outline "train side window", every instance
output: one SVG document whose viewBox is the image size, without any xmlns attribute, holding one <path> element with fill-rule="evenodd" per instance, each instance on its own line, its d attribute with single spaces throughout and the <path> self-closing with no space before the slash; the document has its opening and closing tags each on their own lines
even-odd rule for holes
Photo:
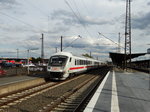
<svg viewBox="0 0 150 112">
<path fill-rule="evenodd" d="M 75 66 L 77 63 L 76 62 L 76 58 L 75 61 Z"/>
<path fill-rule="evenodd" d="M 69 61 L 70 63 L 72 59 L 71 56 Z"/>
<path fill-rule="evenodd" d="M 77 65 L 79 65 L 79 60 L 77 60 Z"/>
</svg>

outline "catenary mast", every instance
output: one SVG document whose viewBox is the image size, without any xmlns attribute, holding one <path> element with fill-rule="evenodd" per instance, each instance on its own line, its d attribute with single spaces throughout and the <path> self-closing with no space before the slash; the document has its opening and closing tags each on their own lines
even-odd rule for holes
<svg viewBox="0 0 150 112">
<path fill-rule="evenodd" d="M 125 68 L 127 68 L 127 64 L 128 62 L 130 67 L 131 63 L 131 0 L 126 0 L 126 12 L 125 27 L 125 57 L 124 62 Z M 127 57 L 129 57 L 128 61 L 127 58 Z"/>
</svg>

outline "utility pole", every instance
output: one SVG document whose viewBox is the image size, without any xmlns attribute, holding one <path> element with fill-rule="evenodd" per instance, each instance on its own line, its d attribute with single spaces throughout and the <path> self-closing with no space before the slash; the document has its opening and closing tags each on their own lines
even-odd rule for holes
<svg viewBox="0 0 150 112">
<path fill-rule="evenodd" d="M 118 43 L 118 53 L 122 52 L 121 51 L 121 47 L 120 46 L 121 40 L 120 33 L 119 31 Z"/>
<path fill-rule="evenodd" d="M 57 46 L 56 48 L 56 54 L 57 52 Z"/>
<path fill-rule="evenodd" d="M 131 65 L 131 0 L 126 0 L 126 13 L 125 28 L 125 55 L 124 59 L 125 57 L 124 62 L 124 68 L 126 69 L 127 68 L 127 64 L 128 62 L 130 67 Z M 129 60 L 127 60 L 128 58 L 126 57 L 129 57 Z"/>
<path fill-rule="evenodd" d="M 90 58 L 91 56 L 91 50 L 90 52 Z"/>
<path fill-rule="evenodd" d="M 42 39 L 41 48 L 41 58 L 43 63 L 44 61 L 44 34 L 42 32 L 42 36 L 41 41 Z"/>
<path fill-rule="evenodd" d="M 27 51 L 27 62 L 28 68 L 27 66 L 28 71 L 27 69 L 29 75 L 29 48 Z"/>
<path fill-rule="evenodd" d="M 17 50 L 17 60 L 19 57 L 19 49 L 15 49 Z"/>
<path fill-rule="evenodd" d="M 62 51 L 62 40 L 63 36 L 61 36 L 61 53 Z"/>
</svg>

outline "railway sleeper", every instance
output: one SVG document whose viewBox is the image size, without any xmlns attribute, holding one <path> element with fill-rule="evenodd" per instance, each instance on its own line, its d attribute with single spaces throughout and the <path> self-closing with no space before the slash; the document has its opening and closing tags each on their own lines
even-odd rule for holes
<svg viewBox="0 0 150 112">
<path fill-rule="evenodd" d="M 65 105 L 70 106 L 76 105 L 78 104 L 70 103 L 61 103 L 61 105 Z"/>
<path fill-rule="evenodd" d="M 65 105 L 58 105 L 57 108 L 58 108 L 70 109 L 71 108 L 72 109 L 76 107 L 78 105 L 73 105 L 69 106 Z"/>
<path fill-rule="evenodd" d="M 82 97 L 76 98 L 78 97 L 72 97 L 74 98 L 71 97 L 66 99 L 67 100 L 82 100 Z"/>
<path fill-rule="evenodd" d="M 74 110 L 72 109 L 68 109 L 64 108 L 66 109 L 60 108 L 55 108 L 54 112 L 59 112 L 57 111 L 66 112 L 72 112 Z"/>
<path fill-rule="evenodd" d="M 74 102 L 78 103 L 76 102 L 81 102 L 81 100 L 67 100 L 64 102 L 69 103 L 70 101 L 70 103 Z"/>
</svg>

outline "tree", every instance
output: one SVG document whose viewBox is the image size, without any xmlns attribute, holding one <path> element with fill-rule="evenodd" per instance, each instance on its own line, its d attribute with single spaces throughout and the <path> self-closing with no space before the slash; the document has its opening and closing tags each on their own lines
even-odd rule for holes
<svg viewBox="0 0 150 112">
<path fill-rule="evenodd" d="M 40 61 L 41 63 L 41 58 L 40 57 L 36 58 L 32 57 L 29 59 L 34 63 L 38 63 Z"/>
<path fill-rule="evenodd" d="M 94 58 L 93 57 L 86 53 L 87 54 L 82 54 L 82 56 L 90 58 Z"/>
</svg>

